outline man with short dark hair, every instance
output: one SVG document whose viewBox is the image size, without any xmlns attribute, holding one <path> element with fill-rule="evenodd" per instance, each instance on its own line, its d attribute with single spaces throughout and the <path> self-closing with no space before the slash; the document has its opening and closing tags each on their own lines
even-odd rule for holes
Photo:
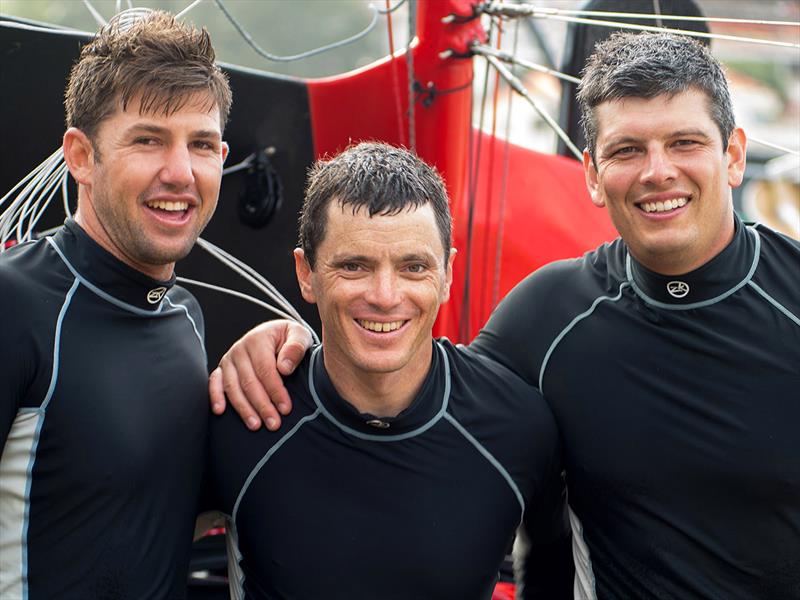
<svg viewBox="0 0 800 600">
<path fill-rule="evenodd" d="M 300 222 L 300 247 L 295 252 L 296 273 L 304 299 L 317 305 L 322 323 L 322 341 L 286 382 L 295 407 L 281 431 L 249 431 L 233 411 L 212 422 L 209 458 L 211 483 L 229 520 L 231 596 L 261 598 L 395 599 L 424 598 L 490 599 L 501 563 L 526 506 L 532 511 L 531 530 L 539 559 L 531 582 L 543 599 L 569 598 L 571 587 L 569 529 L 563 504 L 558 434 L 548 408 L 536 390 L 499 365 L 445 340 L 433 341 L 431 331 L 440 304 L 448 299 L 452 274 L 451 223 L 445 188 L 436 171 L 404 150 L 377 143 L 363 143 L 312 168 Z"/>
<path fill-rule="evenodd" d="M 579 92 L 588 147 L 582 158 L 592 202 L 607 209 L 621 237 L 578 259 L 556 262 L 535 272 L 508 294 L 470 348 L 503 363 L 541 391 L 555 416 L 563 442 L 576 567 L 575 597 L 591 599 L 690 598 L 790 599 L 800 595 L 800 445 L 796 429 L 800 419 L 800 298 L 797 281 L 800 244 L 764 226 L 747 226 L 733 213 L 732 189 L 741 183 L 745 166 L 745 135 L 734 123 L 727 85 L 720 64 L 697 42 L 667 34 L 616 34 L 598 46 L 586 68 Z M 232 363 L 223 361 L 226 373 L 212 377 L 213 402 L 220 402 L 219 379 L 236 388 Z M 273 337 L 261 330 L 242 343 L 262 345 L 259 357 L 269 354 Z"/>
<path fill-rule="evenodd" d="M 174 263 L 188 252 L 215 210 L 227 147 L 221 136 L 232 99 L 227 79 L 216 65 L 208 34 L 180 24 L 167 13 L 155 12 L 132 23 L 115 20 L 84 48 L 71 73 L 66 95 L 67 130 L 63 142 L 64 159 L 78 186 L 78 210 L 54 236 L 17 246 L 0 256 L 0 316 L 2 320 L 0 428 L 0 598 L 176 598 L 185 595 L 188 560 L 200 483 L 207 419 L 205 400 L 207 374 L 202 315 L 196 299 L 175 284 Z"/>
</svg>

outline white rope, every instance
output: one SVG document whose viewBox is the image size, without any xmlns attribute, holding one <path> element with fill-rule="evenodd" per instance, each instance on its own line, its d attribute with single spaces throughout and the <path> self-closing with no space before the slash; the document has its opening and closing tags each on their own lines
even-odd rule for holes
<svg viewBox="0 0 800 600">
<path fill-rule="evenodd" d="M 551 75 L 558 78 L 572 83 L 579 84 L 581 79 L 549 68 L 539 64 L 515 57 L 501 50 L 496 49 L 486 45 L 475 45 L 471 47 L 472 52 L 485 56 L 492 56 L 504 62 Z"/>
<path fill-rule="evenodd" d="M 107 22 L 99 11 L 93 6 L 89 0 L 83 0 L 84 4 L 91 14 L 97 23 L 102 27 L 106 26 Z"/>
<path fill-rule="evenodd" d="M 183 17 L 195 7 L 203 2 L 203 0 L 194 0 L 191 4 L 175 15 L 175 19 L 179 19 Z"/>
<path fill-rule="evenodd" d="M 213 290 L 246 300 L 262 307 L 283 318 L 295 321 L 293 317 L 277 307 L 267 303 L 247 294 L 228 288 L 188 278 L 179 276 L 176 281 L 193 285 Z"/>
<path fill-rule="evenodd" d="M 560 21 L 586 24 L 590 25 L 620 29 L 627 29 L 662 33 L 667 32 L 701 38 L 733 41 L 779 47 L 787 48 L 800 49 L 800 44 L 794 43 L 737 36 L 722 34 L 714 34 L 680 29 L 666 28 L 609 21 L 554 15 L 543 17 Z"/>
<path fill-rule="evenodd" d="M 526 17 L 548 19 L 572 23 L 577 23 L 619 29 L 626 29 L 655 32 L 667 32 L 708 39 L 717 39 L 789 48 L 800 49 L 800 44 L 795 43 L 721 34 L 717 34 L 678 29 L 635 24 L 597 19 L 590 19 L 574 16 L 567 16 L 569 12 L 561 9 L 549 8 L 540 8 L 524 4 L 514 5 L 501 2 L 493 2 L 480 9 L 487 14 L 515 18 Z M 623 15 L 627 18 L 645 17 L 658 19 L 658 15 L 648 15 L 636 13 L 616 13 L 617 15 Z M 705 17 L 676 19 L 672 16 L 660 15 L 665 18 L 677 20 L 693 20 L 710 21 Z M 790 26 L 800 26 L 800 24 L 789 22 L 778 22 Z M 616 14 L 599 11 L 593 11 L 600 15 L 611 15 Z"/>
<path fill-rule="evenodd" d="M 747 140 L 755 143 L 761 145 L 774 149 L 781 151 L 787 154 L 796 156 L 800 156 L 800 151 L 791 149 L 780 145 L 757 138 L 751 136 L 747 136 Z"/>
<path fill-rule="evenodd" d="M 786 26 L 800 27 L 800 22 L 731 18 L 723 18 L 699 16 L 692 16 L 672 15 L 664 13 L 658 14 L 635 13 L 600 11 L 578 10 L 550 8 L 540 8 L 535 10 L 543 12 L 551 12 L 554 14 L 560 14 L 578 16 L 603 17 L 610 18 L 625 18 L 649 20 L 663 20 L 697 22 L 715 23 L 746 24 Z"/>
<path fill-rule="evenodd" d="M 582 154 L 564 131 L 542 106 L 530 95 L 528 91 L 518 78 L 516 78 L 496 57 L 487 55 L 486 60 L 500 73 L 504 80 L 532 106 L 546 123 L 550 126 L 580 162 L 582 159 Z"/>
</svg>

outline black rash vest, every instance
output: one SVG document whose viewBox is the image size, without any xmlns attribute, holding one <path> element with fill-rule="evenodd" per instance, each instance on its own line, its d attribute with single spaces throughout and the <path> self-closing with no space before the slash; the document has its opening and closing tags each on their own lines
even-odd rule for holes
<svg viewBox="0 0 800 600">
<path fill-rule="evenodd" d="M 507 296 L 471 347 L 502 362 L 539 387 L 554 413 L 563 441 L 576 568 L 576 598 L 629 599 L 798 600 L 800 592 L 800 244 L 763 226 L 745 227 L 737 218 L 733 242 L 710 262 L 685 276 L 667 277 L 649 271 L 633 260 L 621 239 L 577 259 L 550 264 L 527 278 Z"/>
<path fill-rule="evenodd" d="M 286 382 L 294 407 L 279 431 L 248 431 L 233 411 L 211 421 L 210 450 L 211 478 L 220 497 L 220 507 L 229 517 L 229 570 L 232 598 L 386 600 L 485 599 L 491 596 L 499 568 L 525 506 L 537 519 L 531 538 L 538 544 L 541 559 L 535 584 L 547 600 L 571 598 L 572 574 L 568 522 L 562 495 L 560 448 L 552 415 L 537 391 L 499 365 L 444 340 L 434 344 L 432 366 L 414 402 L 396 417 L 379 419 L 359 412 L 336 392 L 326 372 L 319 346 Z"/>
<path fill-rule="evenodd" d="M 2 343 L 0 350 L 0 447 L 0 599 L 152 599 L 184 596 L 208 417 L 206 358 L 202 342 L 202 317 L 196 299 L 172 282 L 158 282 L 125 265 L 99 246 L 71 220 L 52 237 L 18 246 L 0 256 Z"/>
</svg>

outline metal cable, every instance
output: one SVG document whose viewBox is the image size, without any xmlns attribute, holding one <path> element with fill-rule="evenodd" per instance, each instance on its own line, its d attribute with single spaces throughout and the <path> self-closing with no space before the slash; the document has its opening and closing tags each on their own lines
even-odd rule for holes
<svg viewBox="0 0 800 600">
<path fill-rule="evenodd" d="M 379 16 L 393 12 L 407 1 L 402 0 L 392 8 L 384 10 L 378 8 L 371 4 L 367 7 L 373 12 L 369 25 L 361 31 L 345 39 L 294 55 L 277 55 L 269 52 L 260 47 L 246 30 L 230 12 L 222 0 L 213 0 L 217 6 L 251 48 L 262 57 L 275 62 L 290 62 L 311 57 L 355 42 L 366 36 L 375 28 Z"/>
</svg>

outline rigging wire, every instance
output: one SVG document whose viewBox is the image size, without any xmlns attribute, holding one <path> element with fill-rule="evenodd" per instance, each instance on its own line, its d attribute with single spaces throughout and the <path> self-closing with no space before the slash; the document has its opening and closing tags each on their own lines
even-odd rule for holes
<svg viewBox="0 0 800 600">
<path fill-rule="evenodd" d="M 575 84 L 580 84 L 580 78 L 574 77 L 565 73 L 552 69 L 542 65 L 518 58 L 502 50 L 493 48 L 487 45 L 477 44 L 471 47 L 471 52 L 485 56 L 493 56 L 504 62 L 514 65 L 516 65 L 550 75 Z"/>
<path fill-rule="evenodd" d="M 477 200 L 483 135 L 483 129 L 488 91 L 489 70 L 487 66 L 484 73 L 478 127 L 470 132 L 468 150 L 469 165 L 467 190 L 468 202 L 465 249 L 465 271 L 459 325 L 459 342 L 469 342 L 469 327 L 473 238 L 474 230 L 474 213 Z M 491 40 L 498 19 L 491 18 L 487 38 Z M 470 117 L 472 118 L 472 99 Z"/>
<path fill-rule="evenodd" d="M 203 0 L 194 0 L 192 3 L 182 10 L 175 15 L 175 19 L 179 19 L 183 17 L 195 7 L 203 2 Z"/>
<path fill-rule="evenodd" d="M 563 9 L 551 7 L 534 7 L 533 5 L 520 3 L 510 5 L 503 2 L 493 1 L 479 7 L 479 11 L 489 14 L 503 13 L 498 16 L 505 16 L 510 18 L 529 17 L 545 17 L 549 15 L 562 15 L 655 20 L 666 19 L 672 21 L 699 21 L 709 23 L 745 24 L 785 26 L 800 27 L 800 22 L 793 21 L 711 17 L 701 16 L 667 15 L 662 12 L 646 13 L 637 13 L 572 9 Z"/>
<path fill-rule="evenodd" d="M 582 160 L 582 154 L 564 131 L 552 117 L 531 95 L 519 79 L 511 73 L 505 65 L 493 56 L 488 55 L 484 57 L 499 72 L 509 85 L 529 103 L 537 112 L 544 121 L 550 126 L 566 145 L 579 161 Z"/>
<path fill-rule="evenodd" d="M 97 23 L 102 27 L 106 26 L 107 22 L 102 15 L 92 4 L 89 0 L 83 0 L 83 3 Z"/>
<path fill-rule="evenodd" d="M 503 164 L 503 173 L 501 179 L 500 200 L 495 250 L 495 260 L 491 293 L 491 311 L 496 307 L 500 299 L 500 280 L 505 223 L 505 216 L 507 200 L 507 187 L 509 176 L 509 169 L 510 141 L 513 101 L 513 90 L 509 85 L 507 96 L 507 106 L 505 136 Z M 518 48 L 520 21 L 516 21 L 511 56 L 515 58 Z"/>
<path fill-rule="evenodd" d="M 177 276 L 175 280 L 181 283 L 185 283 L 223 293 L 239 298 L 243 299 L 262 307 L 280 317 L 290 320 L 295 320 L 288 314 L 275 306 L 246 294 L 229 288 L 181 276 Z"/>
<path fill-rule="evenodd" d="M 766 141 L 762 139 L 753 137 L 748 135 L 747 138 L 748 141 L 774 149 L 782 152 L 789 155 L 800 156 L 800 151 L 791 149 L 771 142 Z"/>
<path fill-rule="evenodd" d="M 270 53 L 259 46 L 252 37 L 236 18 L 232 15 L 222 0 L 213 0 L 217 6 L 249 46 L 262 57 L 274 62 L 290 62 L 314 56 L 355 42 L 365 37 L 375 28 L 379 16 L 394 12 L 408 0 L 401 0 L 393 7 L 389 9 L 380 9 L 371 4 L 367 6 L 372 12 L 371 21 L 363 30 L 347 38 L 317 48 L 292 55 L 278 55 Z"/>
<path fill-rule="evenodd" d="M 397 124 L 397 132 L 401 145 L 405 145 L 404 135 L 403 116 L 401 90 L 398 71 L 400 64 L 396 61 L 392 61 L 391 69 L 392 83 L 392 96 L 394 101 Z M 394 57 L 395 50 L 394 43 L 392 14 L 387 11 L 387 32 L 388 38 L 389 56 Z M 390 10 L 391 0 L 385 0 L 386 10 Z"/>
<path fill-rule="evenodd" d="M 408 104 L 408 134 L 409 148 L 411 152 L 416 154 L 415 103 L 415 82 L 416 82 L 413 58 L 412 43 L 416 36 L 417 0 L 410 0 L 409 4 L 408 19 L 408 40 L 406 50 L 407 78 Z"/>
<path fill-rule="evenodd" d="M 484 5 L 479 9 L 486 14 L 511 18 L 539 18 L 618 29 L 627 29 L 662 33 L 667 32 L 701 38 L 725 40 L 787 48 L 800 49 L 800 44 L 780 41 L 721 34 L 716 34 L 680 29 L 636 24 L 617 21 L 611 21 L 570 16 L 561 13 L 560 9 L 546 9 L 536 8 L 529 5 L 511 5 L 498 2 L 494 2 L 488 5 Z M 626 18 L 634 18 L 643 16 L 636 13 L 618 13 L 631 16 Z M 655 15 L 647 15 L 648 18 L 655 18 Z M 699 17 L 705 21 L 710 19 Z M 787 23 L 791 25 L 799 25 L 794 23 Z"/>
<path fill-rule="evenodd" d="M 490 222 L 494 197 L 493 173 L 496 153 L 495 148 L 497 140 L 497 119 L 501 77 L 498 71 L 495 75 L 492 103 L 492 116 L 488 154 L 488 164 L 486 170 L 488 174 L 486 200 L 484 208 L 484 219 L 486 223 Z M 489 251 L 489 229 L 485 227 L 484 232 L 481 272 L 484 280 L 488 279 Z M 486 314 L 486 302 L 490 289 L 482 288 L 478 304 L 479 315 Z M 503 34 L 503 20 L 499 20 L 497 30 L 496 47 L 501 49 Z"/>
</svg>

